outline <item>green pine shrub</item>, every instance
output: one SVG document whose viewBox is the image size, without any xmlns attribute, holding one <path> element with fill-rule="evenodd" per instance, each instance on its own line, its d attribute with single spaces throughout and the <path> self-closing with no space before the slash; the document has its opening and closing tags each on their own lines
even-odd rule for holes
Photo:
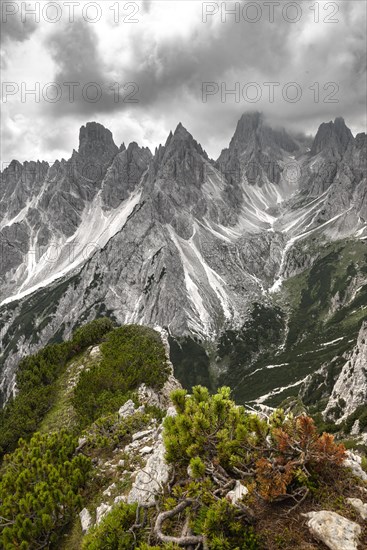
<svg viewBox="0 0 367 550">
<path fill-rule="evenodd" d="M 105 317 L 102 317 L 84 325 L 78 328 L 73 334 L 72 341 L 72 345 L 74 353 L 78 353 L 83 350 L 90 346 L 100 342 L 103 340 L 104 336 L 110 332 L 114 329 L 114 323 L 109 319 Z"/>
<path fill-rule="evenodd" d="M 347 417 L 342 424 L 341 427 L 346 433 L 350 433 L 355 422 L 359 419 L 359 427 L 362 432 L 367 426 L 367 405 L 360 405 L 356 410 Z"/>
<path fill-rule="evenodd" d="M 236 548 L 243 550 L 260 550 L 261 547 L 259 538 L 255 533 L 252 527 L 244 524 L 243 517 L 240 510 L 235 508 L 225 497 L 212 503 L 210 506 L 202 507 L 197 515 L 196 519 L 193 523 L 195 533 L 204 535 L 208 545 L 211 550 L 232 550 Z"/>
<path fill-rule="evenodd" d="M 193 477 L 197 479 L 205 475 L 213 478 L 217 469 L 223 478 L 253 480 L 258 490 L 265 500 L 275 500 L 286 495 L 299 494 L 299 486 L 307 487 L 309 478 L 314 474 L 321 475 L 341 464 L 345 457 L 345 449 L 343 445 L 336 444 L 332 435 L 324 433 L 320 436 L 312 419 L 305 415 L 294 417 L 290 414 L 286 416 L 282 410 L 275 411 L 268 420 L 260 419 L 257 415 L 249 414 L 230 399 L 230 388 L 220 388 L 214 396 L 205 388 L 198 386 L 193 388 L 192 396 L 188 396 L 185 390 L 177 390 L 171 395 L 178 414 L 166 418 L 164 422 L 164 440 L 166 448 L 166 460 L 185 469 L 190 465 Z"/>
<path fill-rule="evenodd" d="M 10 400 L 0 412 L 0 457 L 14 450 L 19 438 L 29 438 L 38 428 L 42 419 L 55 402 L 56 394 L 56 382 L 70 359 L 85 349 L 90 345 L 100 343 L 107 333 L 112 330 L 113 324 L 109 319 L 99 318 L 85 325 L 76 330 L 71 340 L 57 344 L 48 345 L 34 355 L 27 356 L 20 361 L 17 372 L 16 383 L 18 392 L 16 396 Z"/>
<path fill-rule="evenodd" d="M 13 454 L 5 456 L 2 468 L 2 477 L 0 483 L 0 515 L 2 519 L 0 526 L 0 544 L 5 550 L 49 548 L 56 544 L 61 532 L 71 521 L 76 511 L 81 508 L 81 490 L 85 485 L 91 465 L 90 460 L 83 455 L 74 455 L 77 441 L 65 431 L 44 435 L 36 432 L 28 443 L 21 439 L 18 447 Z"/>
</svg>

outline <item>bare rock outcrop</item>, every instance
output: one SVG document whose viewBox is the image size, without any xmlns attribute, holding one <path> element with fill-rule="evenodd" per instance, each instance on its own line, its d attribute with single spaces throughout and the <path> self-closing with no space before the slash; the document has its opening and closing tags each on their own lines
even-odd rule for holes
<svg viewBox="0 0 367 550">
<path fill-rule="evenodd" d="M 315 539 L 322 542 L 331 550 L 358 550 L 358 542 L 361 531 L 361 527 L 357 523 L 353 522 L 334 512 L 322 510 L 323 511 L 316 511 L 303 514 L 308 520 L 307 524 L 311 532 Z"/>
<path fill-rule="evenodd" d="M 354 412 L 359 406 L 367 403 L 367 321 L 364 321 L 361 327 L 356 345 L 344 366 L 335 384 L 324 413 L 326 418 L 335 407 L 342 407 L 342 413 L 336 421 L 338 423 L 342 422 L 346 417 Z"/>
<path fill-rule="evenodd" d="M 127 498 L 127 503 L 138 503 L 145 506 L 151 506 L 155 504 L 156 496 L 163 490 L 164 485 L 168 483 L 171 469 L 165 460 L 165 448 L 162 439 L 160 438 L 157 443 L 152 454 L 149 457 L 144 467 L 138 471 L 135 480 Z"/>
</svg>

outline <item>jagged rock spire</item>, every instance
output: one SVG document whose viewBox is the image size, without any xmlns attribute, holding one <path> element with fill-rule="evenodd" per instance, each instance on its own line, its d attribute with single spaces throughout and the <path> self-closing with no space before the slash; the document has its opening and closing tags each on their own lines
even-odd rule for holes
<svg viewBox="0 0 367 550">
<path fill-rule="evenodd" d="M 341 116 L 332 121 L 321 124 L 315 137 L 311 150 L 311 155 L 315 155 L 323 151 L 328 151 L 337 156 L 343 154 L 346 150 L 350 142 L 354 139 L 351 131 L 346 125 L 344 120 Z"/>
</svg>

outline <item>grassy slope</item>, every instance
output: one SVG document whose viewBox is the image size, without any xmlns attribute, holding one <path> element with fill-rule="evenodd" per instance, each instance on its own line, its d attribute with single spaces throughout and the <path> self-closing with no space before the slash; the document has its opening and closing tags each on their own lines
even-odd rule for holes
<svg viewBox="0 0 367 550">
<path fill-rule="evenodd" d="M 54 405 L 44 418 L 39 428 L 39 431 L 46 432 L 56 431 L 64 428 L 72 430 L 76 425 L 77 419 L 75 411 L 72 404 L 73 392 L 74 385 L 77 381 L 80 373 L 84 368 L 89 368 L 100 361 L 90 355 L 88 350 L 75 358 L 69 363 L 57 382 L 57 396 Z"/>
</svg>

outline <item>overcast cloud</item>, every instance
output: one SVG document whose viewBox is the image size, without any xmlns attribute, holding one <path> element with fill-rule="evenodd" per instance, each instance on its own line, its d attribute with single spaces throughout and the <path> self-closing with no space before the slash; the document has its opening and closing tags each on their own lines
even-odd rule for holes
<svg viewBox="0 0 367 550">
<path fill-rule="evenodd" d="M 366 129 L 366 2 L 357 0 L 326 2 L 280 0 L 274 3 L 274 22 L 270 21 L 270 2 L 227 2 L 227 9 L 241 8 L 238 22 L 233 15 L 221 13 L 222 2 L 177 1 L 121 2 L 102 0 L 98 3 L 81 0 L 75 4 L 74 22 L 69 21 L 69 8 L 60 0 L 57 10 L 53 1 L 37 22 L 29 15 L 22 21 L 21 3 L 2 1 L 2 160 L 49 160 L 70 156 L 73 148 L 77 148 L 79 127 L 93 119 L 112 129 L 116 143 L 135 141 L 152 149 L 164 140 L 180 120 L 214 159 L 227 145 L 234 131 L 236 122 L 243 112 L 256 109 L 264 112 L 273 124 L 313 134 L 320 123 L 342 115 L 355 134 Z M 203 101 L 202 86 L 209 82 L 212 93 Z M 39 98 L 23 92 L 40 88 Z M 237 86 L 241 95 L 224 94 Z M 205 11 L 215 11 L 203 21 Z M 51 23 L 50 19 L 60 17 L 59 21 Z M 37 2 L 43 8 L 48 2 Z M 95 4 L 83 12 L 87 4 Z"/>
</svg>

